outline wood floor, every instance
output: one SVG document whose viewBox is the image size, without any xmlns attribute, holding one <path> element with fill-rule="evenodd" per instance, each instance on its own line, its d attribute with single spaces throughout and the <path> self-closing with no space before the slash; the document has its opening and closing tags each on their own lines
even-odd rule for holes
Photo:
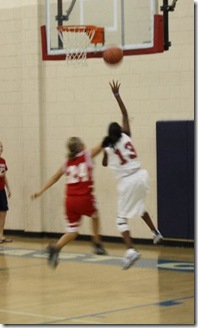
<svg viewBox="0 0 198 328">
<path fill-rule="evenodd" d="M 194 250 L 190 248 L 169 247 L 165 246 L 137 246 L 142 256 L 131 269 L 122 270 L 121 263 L 125 250 L 123 244 L 104 243 L 109 255 L 105 256 L 99 256 L 93 255 L 90 242 L 76 241 L 63 249 L 58 267 L 54 270 L 47 266 L 45 247 L 53 240 L 15 237 L 12 243 L 0 244 L 0 323 L 10 325 L 14 324 L 33 325 L 123 325 L 127 324 L 134 325 L 156 324 L 161 325 L 191 325 L 195 324 L 194 313 Z"/>
</svg>

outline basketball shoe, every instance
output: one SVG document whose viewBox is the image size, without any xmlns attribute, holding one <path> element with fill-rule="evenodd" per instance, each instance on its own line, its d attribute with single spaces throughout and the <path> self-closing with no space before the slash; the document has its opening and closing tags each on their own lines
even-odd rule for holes
<svg viewBox="0 0 198 328">
<path fill-rule="evenodd" d="M 162 243 L 163 237 L 159 231 L 157 229 L 155 233 L 154 231 L 153 238 L 153 244 L 159 244 L 161 241 Z"/>
<path fill-rule="evenodd" d="M 123 270 L 125 270 L 131 267 L 140 257 L 141 256 L 140 253 L 133 249 L 128 249 L 125 255 L 125 257 L 123 261 L 122 266 Z"/>
<path fill-rule="evenodd" d="M 102 244 L 95 243 L 94 246 L 94 254 L 99 255 L 107 255 L 107 251 L 105 249 Z"/>
<path fill-rule="evenodd" d="M 58 257 L 59 251 L 57 249 L 54 245 L 49 245 L 47 249 L 48 253 L 48 262 L 49 266 L 50 266 L 55 269 L 57 266 L 59 262 Z"/>
</svg>

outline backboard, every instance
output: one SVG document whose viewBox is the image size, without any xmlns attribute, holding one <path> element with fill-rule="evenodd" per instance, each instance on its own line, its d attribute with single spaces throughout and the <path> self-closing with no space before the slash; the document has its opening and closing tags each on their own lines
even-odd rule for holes
<svg viewBox="0 0 198 328">
<path fill-rule="evenodd" d="M 104 29 L 104 40 L 100 43 L 91 43 L 87 49 L 87 58 L 102 57 L 102 53 L 106 47 L 113 44 L 122 47 L 125 55 L 143 54 L 160 52 L 164 52 L 163 37 L 163 16 L 158 14 L 158 0 L 45 0 L 45 7 L 46 25 L 41 27 L 42 43 L 43 60 L 59 60 L 65 58 L 65 51 L 64 46 L 58 34 L 57 26 L 68 25 L 93 25 Z"/>
</svg>

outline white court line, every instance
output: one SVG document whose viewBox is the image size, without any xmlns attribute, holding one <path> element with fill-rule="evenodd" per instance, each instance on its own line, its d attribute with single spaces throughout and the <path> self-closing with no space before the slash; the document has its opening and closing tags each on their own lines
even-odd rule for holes
<svg viewBox="0 0 198 328">
<path fill-rule="evenodd" d="M 26 316 L 36 317 L 43 318 L 51 319 L 56 320 L 65 320 L 65 317 L 57 317 L 41 315 L 33 313 L 26 312 L 14 311 L 10 310 L 6 310 L 0 309 L 0 312 L 3 313 L 14 314 Z"/>
</svg>

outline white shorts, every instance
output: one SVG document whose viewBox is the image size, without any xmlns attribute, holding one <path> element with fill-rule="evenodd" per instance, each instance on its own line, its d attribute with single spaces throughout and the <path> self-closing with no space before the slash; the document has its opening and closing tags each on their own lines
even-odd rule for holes
<svg viewBox="0 0 198 328">
<path fill-rule="evenodd" d="M 147 193 L 149 189 L 149 179 L 148 172 L 144 169 L 140 169 L 132 174 L 128 176 L 121 178 L 117 186 L 118 196 L 118 204 L 117 215 L 119 218 L 123 218 L 130 219 L 136 216 L 142 216 L 145 211 L 145 200 Z"/>
</svg>

